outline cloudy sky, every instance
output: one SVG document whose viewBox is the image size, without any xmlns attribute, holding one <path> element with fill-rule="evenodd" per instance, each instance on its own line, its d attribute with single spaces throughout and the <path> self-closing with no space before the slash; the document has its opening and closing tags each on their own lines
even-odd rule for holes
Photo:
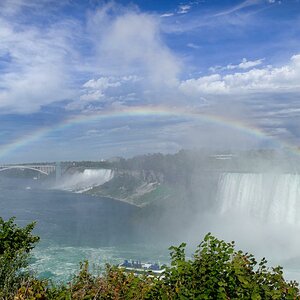
<svg viewBox="0 0 300 300">
<path fill-rule="evenodd" d="M 300 0 L 232 0 L 152 1 L 148 0 L 118 1 L 82 0 L 0 0 L 0 162 L 42 161 L 94 159 L 154 152 L 174 152 L 182 148 L 208 148 L 227 149 L 292 145 L 300 145 Z"/>
</svg>

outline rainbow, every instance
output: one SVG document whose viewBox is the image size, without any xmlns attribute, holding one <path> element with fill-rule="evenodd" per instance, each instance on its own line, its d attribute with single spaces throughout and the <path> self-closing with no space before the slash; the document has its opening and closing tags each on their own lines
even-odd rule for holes
<svg viewBox="0 0 300 300">
<path fill-rule="evenodd" d="M 211 124 L 218 125 L 236 130 L 259 139 L 274 139 L 261 129 L 237 120 L 229 119 L 219 115 L 215 115 L 187 109 L 179 107 L 173 107 L 173 108 L 162 106 L 137 106 L 135 107 L 130 107 L 119 110 L 102 111 L 97 113 L 77 115 L 66 119 L 60 123 L 56 124 L 52 126 L 44 127 L 18 138 L 11 142 L 0 147 L 0 158 L 2 158 L 18 149 L 40 140 L 53 132 L 66 130 L 70 127 L 80 124 L 82 124 L 114 118 L 135 117 L 164 117 L 168 118 L 173 117 L 183 117 Z M 299 150 L 298 148 L 284 142 L 278 142 L 280 145 L 291 150 L 294 153 L 298 154 Z"/>
</svg>

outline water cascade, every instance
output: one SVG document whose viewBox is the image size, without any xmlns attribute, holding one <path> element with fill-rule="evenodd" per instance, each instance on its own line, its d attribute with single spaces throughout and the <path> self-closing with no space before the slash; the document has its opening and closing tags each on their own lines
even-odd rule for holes
<svg viewBox="0 0 300 300">
<path fill-rule="evenodd" d="M 57 184 L 55 188 L 60 189 L 72 191 L 79 193 L 86 191 L 96 186 L 101 185 L 113 178 L 113 171 L 109 169 L 86 169 L 82 172 L 77 172 L 73 174 L 67 176 L 63 178 L 59 184 Z"/>
<path fill-rule="evenodd" d="M 245 214 L 249 216 L 254 217 L 268 223 L 275 223 L 296 225 L 300 225 L 300 175 L 296 174 L 275 174 L 265 173 L 261 174 L 251 173 L 225 173 L 220 176 L 217 195 L 218 208 L 222 214 L 238 213 L 242 215 Z"/>
</svg>

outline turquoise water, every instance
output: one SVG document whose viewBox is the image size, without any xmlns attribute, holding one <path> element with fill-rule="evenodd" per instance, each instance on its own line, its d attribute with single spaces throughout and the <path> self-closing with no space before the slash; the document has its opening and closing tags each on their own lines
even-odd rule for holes
<svg viewBox="0 0 300 300">
<path fill-rule="evenodd" d="M 161 249 L 156 245 L 139 242 L 134 221 L 135 215 L 138 211 L 137 207 L 108 198 L 97 198 L 91 196 L 56 190 L 42 189 L 38 181 L 2 179 L 0 187 L 0 216 L 6 219 L 14 215 L 18 224 L 23 225 L 33 221 L 38 221 L 34 232 L 42 238 L 34 250 L 30 268 L 39 276 L 49 278 L 59 281 L 68 281 L 79 268 L 79 262 L 88 260 L 95 273 L 104 269 L 106 263 L 119 264 L 125 259 L 130 259 L 166 263 L 169 257 L 167 248 Z"/>
<path fill-rule="evenodd" d="M 15 215 L 17 223 L 23 226 L 33 221 L 38 221 L 34 232 L 42 238 L 40 242 L 33 251 L 33 257 L 31 263 L 31 268 L 38 276 L 50 278 L 59 281 L 68 281 L 79 269 L 79 262 L 88 260 L 95 273 L 101 272 L 107 263 L 114 264 L 119 264 L 125 259 L 165 263 L 169 263 L 169 255 L 168 246 L 180 244 L 170 241 L 170 235 L 162 235 L 165 239 L 165 244 L 161 245 L 157 240 L 160 233 L 158 229 L 164 230 L 158 226 L 151 228 L 148 232 L 152 232 L 152 237 L 147 235 L 147 225 L 142 224 L 142 219 L 137 217 L 139 213 L 139 208 L 110 198 L 98 198 L 81 194 L 43 188 L 38 180 L 14 180 L 0 177 L 0 216 L 6 219 Z M 180 237 L 180 241 L 188 241 L 189 237 L 200 237 L 196 242 L 201 241 L 203 234 L 209 231 L 226 240 L 236 240 L 239 249 L 251 251 L 258 258 L 266 256 L 272 266 L 279 264 L 283 266 L 286 278 L 300 280 L 300 273 L 299 240 L 294 237 L 299 235 L 299 227 L 291 226 L 287 227 L 282 224 L 259 223 L 257 219 L 250 219 L 245 215 L 236 218 L 210 214 L 197 219 L 194 227 L 186 226 L 186 235 Z M 188 254 L 196 250 L 191 248 Z M 172 220 L 176 220 L 175 214 Z"/>
<path fill-rule="evenodd" d="M 152 248 L 150 245 L 140 245 L 101 247 L 94 248 L 90 247 L 63 246 L 55 245 L 44 247 L 42 243 L 34 250 L 33 254 L 34 260 L 31 265 L 31 269 L 38 273 L 40 278 L 50 278 L 59 281 L 67 281 L 71 279 L 74 274 L 78 272 L 79 268 L 79 263 L 85 260 L 88 260 L 92 272 L 96 274 L 102 272 L 105 268 L 105 263 L 114 264 L 118 264 L 122 263 L 124 259 L 129 259 L 140 260 L 144 262 L 153 261 L 163 264 L 168 262 L 168 253 L 162 249 L 160 250 Z"/>
</svg>

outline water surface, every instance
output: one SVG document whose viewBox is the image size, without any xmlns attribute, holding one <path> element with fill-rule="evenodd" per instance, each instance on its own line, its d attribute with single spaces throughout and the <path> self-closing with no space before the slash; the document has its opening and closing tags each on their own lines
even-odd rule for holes
<svg viewBox="0 0 300 300">
<path fill-rule="evenodd" d="M 67 280 L 78 270 L 80 261 L 89 260 L 92 265 L 103 268 L 106 263 L 118 264 L 125 259 L 130 259 L 146 261 L 158 261 L 165 262 L 168 257 L 167 249 L 160 249 L 156 246 L 140 243 L 136 235 L 134 219 L 139 208 L 123 202 L 108 198 L 103 198 L 57 190 L 47 189 L 42 189 L 40 183 L 33 180 L 1 178 L 0 193 L 0 216 L 5 219 L 15 215 L 18 224 L 23 226 L 33 221 L 37 222 L 34 233 L 41 237 L 41 241 L 33 251 L 34 255 L 31 266 L 40 276 L 52 278 L 58 280 Z"/>
</svg>

